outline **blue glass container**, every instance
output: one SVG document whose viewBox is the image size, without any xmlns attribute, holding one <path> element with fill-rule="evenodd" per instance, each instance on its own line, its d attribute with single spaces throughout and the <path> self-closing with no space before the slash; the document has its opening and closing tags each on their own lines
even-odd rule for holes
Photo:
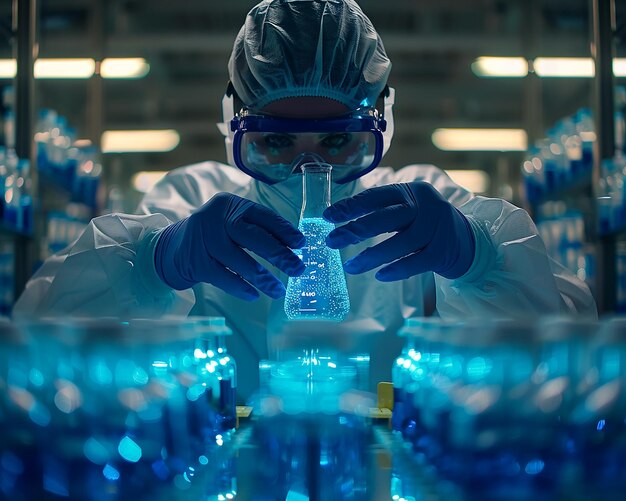
<svg viewBox="0 0 626 501">
<path fill-rule="evenodd" d="M 331 203 L 331 165 L 319 162 L 302 164 L 303 178 L 303 203 L 298 228 L 305 235 L 306 243 L 302 249 L 293 251 L 300 256 L 306 267 L 305 272 L 297 277 L 289 277 L 284 304 L 285 313 L 290 320 L 311 319 L 342 321 L 350 311 L 350 304 L 344 271 L 339 250 L 328 248 L 325 243 L 326 236 L 335 228 L 334 224 L 323 219 L 322 213 Z"/>
<path fill-rule="evenodd" d="M 190 424 L 191 432 L 202 445 L 216 444 L 220 445 L 234 432 L 236 425 L 236 405 L 237 373 L 236 362 L 227 349 L 225 339 L 232 334 L 232 330 L 227 326 L 223 317 L 190 317 L 189 322 L 193 324 L 195 335 L 195 348 L 193 353 L 196 376 L 194 384 L 187 389 L 187 398 L 190 408 Z"/>
</svg>

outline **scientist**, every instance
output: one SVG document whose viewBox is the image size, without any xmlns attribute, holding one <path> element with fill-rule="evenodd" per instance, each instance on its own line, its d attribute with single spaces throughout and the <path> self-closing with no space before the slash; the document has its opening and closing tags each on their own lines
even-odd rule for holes
<svg viewBox="0 0 626 501">
<path fill-rule="evenodd" d="M 46 261 L 30 281 L 14 309 L 14 317 L 52 315 L 154 317 L 168 314 L 224 316 L 235 332 L 229 347 L 239 366 L 239 394 L 244 399 L 257 386 L 257 361 L 267 356 L 267 336 L 284 322 L 283 300 L 287 276 L 301 275 L 305 268 L 293 251 L 303 244 L 303 235 L 296 229 L 303 195 L 298 165 L 307 154 L 315 154 L 333 165 L 333 204 L 323 215 L 339 226 L 327 237 L 328 246 L 341 249 L 352 308 L 345 322 L 347 331 L 364 339 L 360 346 L 371 354 L 371 382 L 388 379 L 392 361 L 400 349 L 395 333 L 408 316 L 437 315 L 446 318 L 533 316 L 552 313 L 596 314 L 594 301 L 586 285 L 549 257 L 528 213 L 503 200 L 474 196 L 434 166 L 415 164 L 397 170 L 377 166 L 389 146 L 393 130 L 393 90 L 386 85 L 391 66 L 381 40 L 368 18 L 353 0 L 265 0 L 250 11 L 234 43 L 228 66 L 230 81 L 223 103 L 223 125 L 229 165 L 209 161 L 173 170 L 142 200 L 138 215 L 112 214 L 95 218 L 74 244 Z"/>
</svg>

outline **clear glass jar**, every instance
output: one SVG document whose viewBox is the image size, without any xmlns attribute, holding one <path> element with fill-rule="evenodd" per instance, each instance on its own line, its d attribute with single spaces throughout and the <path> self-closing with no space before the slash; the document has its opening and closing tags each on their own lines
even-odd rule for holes
<svg viewBox="0 0 626 501">
<path fill-rule="evenodd" d="M 29 417 L 29 412 L 33 407 L 35 401 L 29 387 L 29 361 L 27 340 L 25 336 L 6 320 L 0 320 L 0 430 L 0 473 L 3 484 L 2 494 L 8 499 L 32 499 L 41 493 L 39 486 L 34 485 L 33 477 L 37 471 L 38 445 L 33 424 Z"/>
<path fill-rule="evenodd" d="M 626 487 L 626 480 L 623 473 L 626 469 L 626 317 L 615 317 L 604 320 L 591 344 L 591 356 L 592 360 L 585 382 L 586 391 L 572 415 L 572 423 L 578 431 L 575 435 L 585 482 L 595 488 L 600 488 L 610 497 L 619 498 Z"/>
<path fill-rule="evenodd" d="M 221 445 L 234 432 L 236 425 L 236 405 L 237 373 L 236 362 L 232 356 L 228 353 L 226 345 L 226 337 L 232 335 L 232 330 L 227 326 L 223 317 L 190 317 L 189 322 L 193 324 L 196 339 L 194 353 L 194 361 L 196 372 L 195 382 L 187 391 L 187 398 L 190 404 L 191 431 L 194 437 L 203 445 L 214 444 Z"/>
<path fill-rule="evenodd" d="M 449 419 L 447 451 L 442 458 L 441 463 L 446 474 L 466 487 L 482 493 L 487 497 L 503 492 L 508 487 L 527 494 L 538 485 L 547 486 L 546 476 L 542 475 L 541 450 L 546 437 L 538 426 L 532 402 L 535 395 L 531 380 L 538 361 L 536 326 L 533 322 L 495 320 L 488 322 L 472 322 L 465 325 L 461 335 L 455 338 L 455 351 L 459 354 L 462 368 L 458 384 L 450 387 L 451 410 Z"/>
<path fill-rule="evenodd" d="M 416 419 L 413 437 L 413 447 L 420 453 L 424 454 L 433 461 L 440 456 L 447 440 L 449 417 L 451 403 L 450 396 L 453 386 L 459 384 L 460 370 L 460 358 L 455 349 L 454 343 L 457 336 L 462 335 L 462 324 L 438 319 L 430 319 L 422 325 L 423 348 L 420 362 L 411 373 L 412 401 L 412 407 L 415 411 Z"/>
<path fill-rule="evenodd" d="M 311 162 L 302 165 L 303 199 L 298 228 L 305 237 L 306 241 L 302 249 L 295 250 L 307 268 L 299 277 L 289 277 L 285 296 L 284 309 L 286 316 L 291 320 L 310 320 L 315 319 L 340 322 L 347 316 L 350 310 L 350 303 L 345 275 L 339 250 L 326 247 L 325 238 L 336 226 L 322 217 L 322 213 L 331 203 L 331 165 L 323 162 Z"/>
<path fill-rule="evenodd" d="M 284 411 L 291 414 L 297 414 L 301 412 L 315 412 L 334 413 L 338 411 L 342 395 L 354 390 L 368 391 L 369 355 L 354 350 L 355 334 L 342 324 L 316 321 L 295 321 L 284 324 L 279 332 L 268 332 L 268 340 L 270 359 L 261 361 L 259 366 L 261 386 L 261 393 L 269 393 L 279 398 Z"/>
</svg>

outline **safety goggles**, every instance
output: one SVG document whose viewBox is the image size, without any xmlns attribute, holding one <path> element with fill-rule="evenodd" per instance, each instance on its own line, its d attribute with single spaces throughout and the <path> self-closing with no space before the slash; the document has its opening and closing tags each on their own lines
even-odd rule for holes
<svg viewBox="0 0 626 501">
<path fill-rule="evenodd" d="M 370 171 L 378 165 L 382 157 L 384 148 L 383 133 L 386 128 L 386 122 L 374 108 L 366 108 L 342 117 L 323 119 L 287 119 L 253 113 L 245 108 L 230 121 L 230 127 L 233 134 L 233 159 L 238 168 L 257 179 L 270 184 L 282 181 L 299 169 L 298 161 L 305 153 L 319 157 L 333 166 L 333 182 L 346 183 L 359 177 Z"/>
</svg>

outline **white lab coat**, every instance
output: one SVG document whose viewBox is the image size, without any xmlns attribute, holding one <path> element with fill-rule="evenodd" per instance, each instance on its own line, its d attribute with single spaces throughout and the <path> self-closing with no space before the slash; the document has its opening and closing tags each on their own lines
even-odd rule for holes
<svg viewBox="0 0 626 501">
<path fill-rule="evenodd" d="M 274 301 L 262 294 L 260 299 L 251 303 L 235 298 L 210 285 L 200 284 L 187 291 L 174 291 L 161 282 L 154 269 L 153 252 L 159 229 L 186 216 L 219 192 L 230 192 L 268 206 L 296 225 L 301 205 L 301 182 L 299 176 L 272 186 L 254 180 L 234 167 L 214 162 L 205 162 L 173 170 L 145 197 L 139 208 L 140 215 L 111 214 L 95 218 L 75 243 L 46 261 L 29 282 L 14 309 L 14 317 L 60 315 L 142 317 L 156 317 L 167 314 L 224 316 L 235 333 L 229 340 L 229 348 L 238 364 L 240 397 L 245 398 L 258 386 L 258 361 L 267 357 L 267 333 L 275 331 L 285 319 L 282 301 Z M 426 180 L 468 217 L 476 237 L 476 258 L 470 270 L 461 278 L 452 281 L 429 272 L 403 281 L 384 283 L 374 279 L 375 270 L 359 275 L 346 276 L 352 309 L 346 320 L 351 332 L 361 335 L 360 349 L 369 350 L 371 357 L 371 383 L 389 379 L 392 361 L 399 353 L 401 342 L 395 334 L 406 317 L 437 314 L 445 318 L 487 318 L 507 316 L 533 317 L 543 314 L 570 312 L 596 316 L 595 304 L 587 286 L 570 272 L 549 258 L 533 222 L 525 211 L 502 200 L 474 196 L 434 166 L 412 165 L 397 171 L 380 167 L 352 183 L 333 186 L 333 202 L 371 187 L 415 180 Z M 341 254 L 344 261 L 386 236 L 345 248 Z M 286 282 L 286 276 L 262 261 Z"/>
</svg>

